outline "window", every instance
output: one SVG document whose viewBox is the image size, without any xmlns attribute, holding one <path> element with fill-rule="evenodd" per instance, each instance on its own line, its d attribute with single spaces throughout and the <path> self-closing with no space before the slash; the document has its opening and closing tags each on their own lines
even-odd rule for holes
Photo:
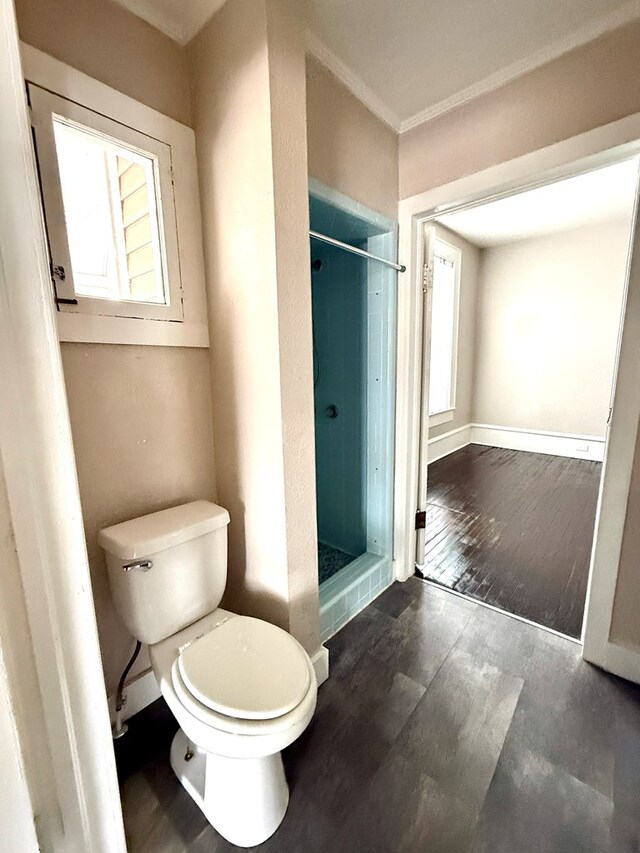
<svg viewBox="0 0 640 853">
<path fill-rule="evenodd" d="M 58 118 L 53 118 L 53 126 L 74 288 L 77 296 L 167 304 L 157 210 L 155 162 L 151 156 L 139 153 Z"/>
<path fill-rule="evenodd" d="M 55 298 L 57 331 L 60 341 L 184 347 L 209 347 L 209 339 L 198 179 L 194 130 L 138 101 L 23 43 L 21 53 L 25 72 L 42 197 L 42 208 L 51 256 L 52 294 Z"/>
<path fill-rule="evenodd" d="M 56 302 L 60 311 L 131 318 L 180 321 L 184 318 L 174 203 L 170 145 L 35 85 L 29 83 L 29 90 Z"/>
<path fill-rule="evenodd" d="M 431 307 L 431 334 L 429 388 L 429 417 L 449 412 L 452 420 L 452 412 L 455 407 L 456 360 L 457 346 L 458 298 L 461 254 L 458 249 L 436 238 L 434 245 L 432 302 Z"/>
</svg>

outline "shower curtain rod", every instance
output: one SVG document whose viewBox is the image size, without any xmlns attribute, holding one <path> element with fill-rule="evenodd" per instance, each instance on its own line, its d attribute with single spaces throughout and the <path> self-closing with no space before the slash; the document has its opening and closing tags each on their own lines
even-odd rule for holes
<svg viewBox="0 0 640 853">
<path fill-rule="evenodd" d="M 406 272 L 406 267 L 348 244 L 310 229 L 309 234 L 311 238 L 330 244 L 365 258 L 382 263 L 400 272 Z"/>
</svg>

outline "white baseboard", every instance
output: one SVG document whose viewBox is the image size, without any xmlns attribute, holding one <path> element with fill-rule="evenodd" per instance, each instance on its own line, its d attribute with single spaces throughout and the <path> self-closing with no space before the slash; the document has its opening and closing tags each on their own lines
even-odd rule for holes
<svg viewBox="0 0 640 853">
<path fill-rule="evenodd" d="M 508 449 L 539 453 L 601 462 L 604 458 L 605 439 L 602 437 L 526 429 L 485 424 L 471 424 L 471 443 Z"/>
<path fill-rule="evenodd" d="M 329 676 L 329 650 L 323 645 L 321 645 L 318 651 L 310 657 L 316 676 L 318 687 L 327 680 Z"/>
<path fill-rule="evenodd" d="M 526 429 L 485 424 L 468 424 L 429 440 L 429 463 L 434 462 L 470 444 L 476 444 L 501 448 L 595 461 L 604 461 L 605 439 L 602 437 Z"/>
<path fill-rule="evenodd" d="M 471 425 L 469 424 L 447 432 L 439 436 L 429 439 L 428 444 L 429 450 L 428 455 L 429 463 L 444 457 L 468 445 L 471 441 Z"/>
<path fill-rule="evenodd" d="M 583 656 L 586 661 L 624 679 L 640 684 L 640 657 L 636 649 L 629 649 L 610 640 L 607 644 L 604 656 L 591 654 L 591 649 L 588 643 L 585 643 Z"/>
<path fill-rule="evenodd" d="M 161 696 L 161 692 L 153 671 L 149 669 L 138 676 L 132 681 L 125 685 L 124 691 L 126 698 L 122 713 L 122 719 L 126 720 L 145 708 Z M 115 721 L 115 695 L 109 695 L 108 700 L 109 711 L 112 723 Z"/>
</svg>

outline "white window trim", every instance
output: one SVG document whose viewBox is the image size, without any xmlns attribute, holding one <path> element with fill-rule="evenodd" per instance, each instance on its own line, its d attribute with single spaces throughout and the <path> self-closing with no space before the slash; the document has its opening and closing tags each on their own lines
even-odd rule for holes
<svg viewBox="0 0 640 853">
<path fill-rule="evenodd" d="M 429 415 L 429 426 L 434 427 L 453 421 L 455 409 L 455 407 L 435 413 Z"/>
<path fill-rule="evenodd" d="M 28 45 L 20 43 L 24 73 L 27 81 L 171 146 L 176 224 L 183 306 L 183 320 L 149 319 L 66 312 L 55 312 L 60 341 L 169 346 L 208 347 L 209 343 L 195 138 L 193 130 Z"/>
<path fill-rule="evenodd" d="M 455 274 L 454 319 L 452 354 L 451 377 L 450 407 L 439 412 L 433 412 L 429 414 L 429 426 L 436 426 L 453 420 L 453 414 L 456 408 L 459 335 L 459 319 L 461 276 L 463 254 L 460 248 L 442 238 L 440 230 L 436 224 L 435 231 L 434 254 L 444 258 L 454 264 Z"/>
<path fill-rule="evenodd" d="M 55 288 L 58 296 L 68 299 L 69 303 L 59 302 L 59 310 L 72 313 L 131 318 L 183 321 L 183 302 L 172 178 L 171 146 L 111 119 L 29 82 L 28 87 L 32 122 L 34 126 L 43 200 L 53 265 L 63 267 L 66 271 L 65 281 L 56 281 Z M 164 287 L 169 290 L 169 304 L 139 302 L 124 299 L 108 300 L 78 293 L 74 286 L 74 276 L 70 253 L 53 123 L 56 114 L 74 124 L 93 130 L 105 137 L 116 139 L 124 146 L 144 150 L 155 159 L 157 166 L 157 187 L 162 197 L 161 214 L 157 219 L 160 242 L 164 247 L 164 263 L 156 261 L 156 272 L 162 275 Z M 155 208 L 155 193 L 150 193 L 150 207 Z M 124 234 L 119 238 L 124 252 Z M 122 272 L 127 276 L 126 263 Z M 118 259 L 122 267 L 122 255 Z"/>
</svg>

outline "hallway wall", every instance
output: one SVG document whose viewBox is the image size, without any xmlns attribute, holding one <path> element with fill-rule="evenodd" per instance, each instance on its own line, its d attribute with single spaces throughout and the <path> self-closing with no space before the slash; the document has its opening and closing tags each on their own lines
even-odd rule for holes
<svg viewBox="0 0 640 853">
<path fill-rule="evenodd" d="M 604 437 L 609 408 L 625 278 L 630 228 L 629 219 L 584 227 L 486 249 L 481 251 L 472 422 L 541 431 Z"/>
</svg>

